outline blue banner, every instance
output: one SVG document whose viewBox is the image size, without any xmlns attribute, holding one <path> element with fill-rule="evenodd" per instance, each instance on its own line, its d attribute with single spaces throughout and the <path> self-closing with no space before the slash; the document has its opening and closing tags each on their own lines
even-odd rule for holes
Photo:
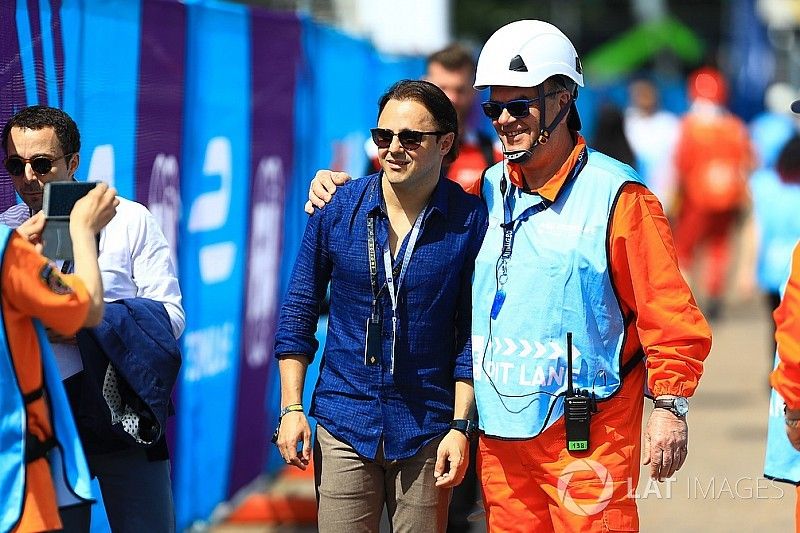
<svg viewBox="0 0 800 533">
<path fill-rule="evenodd" d="M 254 11 L 251 18 L 252 60 L 251 147 L 252 151 L 250 165 L 251 188 L 246 297 L 244 303 L 244 326 L 236 413 L 235 442 L 229 494 L 233 493 L 254 479 L 264 469 L 270 437 L 269 424 L 266 416 L 252 416 L 264 405 L 271 364 L 280 293 L 279 289 L 283 222 L 286 186 L 293 166 L 293 136 L 286 131 L 294 128 L 295 75 L 285 75 L 295 72 L 300 51 L 300 24 L 295 16 Z"/>
<path fill-rule="evenodd" d="M 79 180 L 104 181 L 114 185 L 122 196 L 135 199 L 134 170 L 139 42 L 141 7 L 140 1 L 124 0 L 82 0 L 81 5 L 82 18 L 79 35 L 79 55 L 77 59 L 80 69 L 76 78 L 70 81 L 75 86 L 65 86 L 66 92 L 76 92 L 75 101 L 65 102 L 64 108 L 80 127 L 82 144 L 81 151 L 81 162 L 77 175 Z"/>
<path fill-rule="evenodd" d="M 216 504 L 226 497 L 230 470 L 237 378 L 241 337 L 241 315 L 244 283 L 250 151 L 250 47 L 248 10 L 243 6 L 209 2 L 188 5 L 183 141 L 181 193 L 185 213 L 181 221 L 179 259 L 187 323 L 183 339 L 183 364 L 180 390 L 175 457 L 175 494 L 179 530 L 186 527 L 194 520 L 207 518 Z"/>
<path fill-rule="evenodd" d="M 18 37 L 15 5 L 11 2 L 2 2 L 0 6 L 0 33 L 3 37 L 0 41 L 0 65 L 4 65 L 0 70 L 0 124 L 5 124 L 8 119 L 26 103 L 25 88 L 25 81 L 22 63 L 22 50 L 27 44 Z M 17 202 L 11 181 L 6 172 L 3 169 L 0 173 L 0 209 L 4 210 Z"/>
</svg>

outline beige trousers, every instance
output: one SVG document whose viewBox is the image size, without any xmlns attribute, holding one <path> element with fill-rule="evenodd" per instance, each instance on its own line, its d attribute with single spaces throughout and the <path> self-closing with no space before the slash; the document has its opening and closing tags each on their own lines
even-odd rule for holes
<svg viewBox="0 0 800 533">
<path fill-rule="evenodd" d="M 451 489 L 440 489 L 435 486 L 434 472 L 437 448 L 442 437 L 438 437 L 421 449 L 415 456 L 397 461 L 385 461 L 381 448 L 374 461 L 360 456 L 351 446 L 335 438 L 322 426 L 318 424 L 314 444 L 314 460 L 315 478 L 318 506 L 318 528 L 321 533 L 378 533 L 383 508 L 385 503 L 393 532 L 434 533 L 445 532 L 447 524 L 447 514 Z"/>
</svg>

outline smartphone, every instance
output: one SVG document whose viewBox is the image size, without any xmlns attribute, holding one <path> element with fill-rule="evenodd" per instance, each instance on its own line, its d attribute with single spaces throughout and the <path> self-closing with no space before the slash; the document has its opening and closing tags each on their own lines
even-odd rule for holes
<svg viewBox="0 0 800 533">
<path fill-rule="evenodd" d="M 96 186 L 95 182 L 60 181 L 46 183 L 44 187 L 43 200 L 43 211 L 45 215 L 45 225 L 42 236 L 43 254 L 51 259 L 73 260 L 72 244 L 69 229 L 69 216 L 76 202 Z"/>
</svg>

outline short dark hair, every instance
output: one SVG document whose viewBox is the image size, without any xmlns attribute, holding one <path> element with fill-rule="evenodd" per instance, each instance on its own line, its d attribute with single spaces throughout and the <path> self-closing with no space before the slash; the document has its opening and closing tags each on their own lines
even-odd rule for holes
<svg viewBox="0 0 800 533">
<path fill-rule="evenodd" d="M 781 150 L 776 165 L 776 170 L 781 179 L 784 183 L 795 184 L 800 184 L 800 135 L 796 134 L 788 141 Z"/>
<path fill-rule="evenodd" d="M 476 63 L 473 55 L 470 49 L 465 46 L 458 43 L 453 43 L 444 48 L 433 53 L 427 57 L 426 65 L 429 66 L 434 63 L 442 65 L 447 71 L 456 71 L 468 68 L 474 75 L 476 68 Z"/>
<path fill-rule="evenodd" d="M 579 131 L 582 126 L 575 102 L 578 97 L 578 84 L 566 75 L 557 74 L 549 77 L 543 83 L 543 87 L 545 91 L 561 90 L 565 90 L 569 92 L 573 99 L 570 110 L 567 117 L 567 123 L 568 129 L 575 131 Z"/>
<path fill-rule="evenodd" d="M 444 164 L 449 164 L 457 158 L 458 134 L 458 118 L 457 113 L 451 101 L 439 87 L 432 83 L 422 80 L 412 80 L 406 79 L 393 84 L 381 97 L 379 101 L 378 119 L 389 100 L 408 101 L 414 101 L 424 106 L 433 117 L 437 131 L 454 134 L 453 145 L 444 159 Z"/>
<path fill-rule="evenodd" d="M 77 154 L 80 150 L 80 135 L 77 125 L 69 115 L 60 109 L 46 106 L 34 105 L 22 109 L 10 118 L 3 128 L 2 133 L 2 146 L 6 155 L 8 150 L 8 141 L 11 129 L 15 127 L 23 129 L 39 130 L 49 127 L 53 128 L 64 155 L 69 154 Z"/>
</svg>

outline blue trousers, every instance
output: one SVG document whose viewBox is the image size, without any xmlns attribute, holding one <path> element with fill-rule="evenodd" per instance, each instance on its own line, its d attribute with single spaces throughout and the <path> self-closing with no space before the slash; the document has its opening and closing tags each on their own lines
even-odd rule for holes
<svg viewBox="0 0 800 533">
<path fill-rule="evenodd" d="M 168 460 L 149 461 L 144 450 L 139 447 L 126 450 L 104 454 L 91 455 L 87 457 L 91 472 L 98 478 L 111 530 L 115 533 L 175 533 L 175 520 L 170 475 L 170 464 Z M 65 533 L 88 533 L 90 530 L 91 506 L 80 506 L 60 510 Z"/>
</svg>

